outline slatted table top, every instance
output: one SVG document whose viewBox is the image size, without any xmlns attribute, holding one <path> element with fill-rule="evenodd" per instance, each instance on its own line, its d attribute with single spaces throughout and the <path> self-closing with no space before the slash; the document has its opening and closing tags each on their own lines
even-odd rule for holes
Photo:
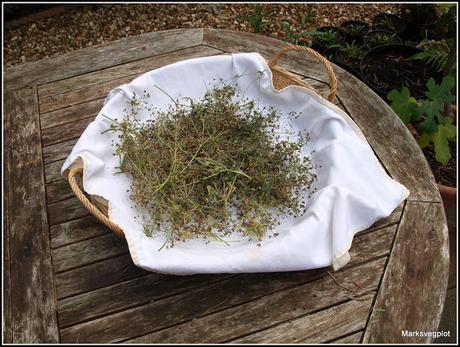
<svg viewBox="0 0 460 347">
<path fill-rule="evenodd" d="M 14 67 L 6 71 L 5 153 L 4 334 L 6 342 L 73 342 L 194 343 L 221 342 L 244 343 L 383 342 L 428 342 L 431 338 L 403 336 L 402 331 L 433 331 L 437 329 L 443 307 L 448 277 L 448 237 L 445 216 L 433 176 L 421 151 L 408 130 L 387 105 L 361 82 L 340 68 L 334 67 L 338 82 L 337 105 L 348 113 L 361 129 L 389 175 L 406 186 L 412 194 L 391 215 L 355 236 L 350 253 L 352 261 L 336 273 L 329 268 L 306 271 L 277 273 L 174 276 L 147 272 L 133 265 L 125 240 L 117 237 L 93 217 L 80 203 L 60 175 L 61 166 L 84 129 L 98 113 L 109 90 L 127 82 L 148 71 L 184 59 L 234 52 L 258 52 L 267 59 L 286 44 L 280 41 L 260 35 L 213 29 L 182 29 L 145 34 L 78 51 L 62 56 Z M 299 52 L 292 52 L 279 63 L 326 95 L 328 88 L 326 72 L 317 61 Z"/>
</svg>

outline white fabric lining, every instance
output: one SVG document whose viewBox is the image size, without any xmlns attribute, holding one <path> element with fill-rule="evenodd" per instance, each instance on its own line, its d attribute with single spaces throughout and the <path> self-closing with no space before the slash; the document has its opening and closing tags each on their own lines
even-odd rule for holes
<svg viewBox="0 0 460 347">
<path fill-rule="evenodd" d="M 64 164 L 61 172 L 65 175 L 69 167 L 76 158 L 81 158 L 85 167 L 83 181 L 83 186 L 86 192 L 103 197 L 109 201 L 109 217 L 124 230 L 133 261 L 136 265 L 152 271 L 181 274 L 235 272 L 256 272 L 301 270 L 332 265 L 336 270 L 349 262 L 349 250 L 355 233 L 367 228 L 380 218 L 388 216 L 409 194 L 408 190 L 388 176 L 373 152 L 361 131 L 349 116 L 339 108 L 306 88 L 298 86 L 290 86 L 278 91 L 274 90 L 271 71 L 262 56 L 256 53 L 241 53 L 238 54 L 191 59 L 170 65 L 147 73 L 137 78 L 129 84 L 121 86 L 111 91 L 100 113 L 94 122 L 88 126 Z M 349 228 L 340 227 L 337 218 L 347 220 L 347 213 L 342 217 L 330 217 L 336 226 L 328 227 L 329 223 L 307 217 L 302 222 L 305 228 L 317 226 L 319 232 L 306 237 L 291 231 L 299 226 L 291 220 L 291 229 L 287 228 L 286 237 L 279 236 L 275 244 L 272 240 L 267 247 L 265 240 L 260 248 L 250 243 L 234 249 L 237 254 L 231 254 L 221 247 L 206 247 L 194 241 L 189 247 L 178 246 L 171 250 L 157 252 L 154 243 L 146 239 L 145 235 L 139 235 L 139 228 L 133 222 L 127 223 L 122 214 L 123 207 L 114 207 L 113 201 L 118 201 L 111 191 L 90 183 L 96 178 L 110 177 L 109 173 L 99 177 L 94 162 L 86 152 L 96 143 L 108 145 L 94 130 L 104 124 L 100 116 L 103 110 L 123 108 L 114 90 L 136 90 L 138 85 L 149 91 L 153 89 L 148 81 L 164 81 L 171 76 L 181 75 L 181 71 L 197 78 L 184 78 L 195 83 L 182 86 L 170 84 L 185 92 L 192 90 L 201 76 L 205 81 L 210 74 L 203 76 L 204 65 L 222 74 L 228 74 L 228 66 L 231 71 L 230 76 L 249 70 L 256 73 L 261 68 L 268 73 L 260 80 L 267 87 L 263 90 L 270 100 L 270 92 L 284 110 L 295 103 L 297 108 L 301 108 L 302 95 L 310 106 L 302 108 L 305 113 L 310 108 L 323 114 L 314 121 L 323 123 L 337 115 L 347 123 L 341 124 L 343 132 L 350 140 L 342 141 L 341 147 L 352 153 L 358 150 L 352 146 L 360 147 L 359 143 L 366 146 L 366 150 L 359 148 L 367 160 L 366 165 L 375 177 L 362 177 L 362 182 L 371 182 L 376 185 L 388 187 L 388 191 L 375 195 L 368 195 L 373 189 L 369 189 L 365 201 L 379 201 L 386 208 L 364 215 L 353 212 L 353 203 L 344 202 L 337 211 L 341 212 L 346 211 L 356 219 Z M 315 247 L 310 247 L 310 254 L 302 254 L 303 248 L 299 248 L 293 243 L 298 237 L 305 243 L 317 243 L 321 251 L 317 253 Z M 292 91 L 300 92 L 299 97 L 293 99 L 292 103 L 281 100 L 285 95 L 287 100 Z M 196 250 L 218 254 L 219 257 L 197 255 Z M 329 208 L 324 205 L 323 216 L 330 216 Z M 223 255 L 231 257 L 230 261 L 218 261 Z M 303 126 L 308 123 L 307 115 L 302 115 Z M 356 183 L 345 182 L 348 188 L 355 188 Z M 354 167 L 354 174 L 359 175 L 361 171 L 359 167 Z M 339 186 L 336 189 L 338 196 L 345 190 Z M 333 149 L 339 142 L 332 142 L 328 144 Z M 322 209 L 315 205 L 316 210 L 309 211 L 314 214 Z M 256 91 L 249 85 L 248 89 L 254 96 Z M 100 157 L 104 158 L 104 150 L 99 150 Z M 155 100 L 161 105 L 161 95 Z M 173 255 L 177 259 L 171 262 Z M 218 259 L 214 263 L 209 259 Z M 195 97 L 201 96 L 196 92 Z M 246 88 L 250 81 L 246 81 Z M 90 127 L 96 128 L 89 131 Z M 145 246 L 150 242 L 150 247 Z"/>
</svg>

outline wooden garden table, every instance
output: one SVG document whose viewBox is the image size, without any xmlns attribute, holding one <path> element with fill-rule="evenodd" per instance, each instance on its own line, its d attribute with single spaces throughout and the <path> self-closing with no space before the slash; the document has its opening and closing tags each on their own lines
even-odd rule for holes
<svg viewBox="0 0 460 347">
<path fill-rule="evenodd" d="M 173 276 L 147 272 L 133 265 L 125 240 L 117 237 L 93 217 L 73 195 L 67 183 L 60 175 L 60 168 L 82 132 L 98 113 L 109 90 L 153 69 L 184 59 L 233 52 L 258 52 L 267 59 L 286 44 L 278 40 L 264 36 L 223 30 L 183 29 L 150 33 L 76 51 L 66 55 L 22 65 L 6 70 L 5 154 L 4 313 L 5 342 L 267 342 L 429 342 L 432 338 L 403 336 L 402 331 L 436 331 L 440 320 L 448 281 L 448 235 L 445 216 L 433 175 L 419 147 L 405 126 L 387 105 L 363 83 L 340 68 L 334 67 L 338 82 L 337 105 L 348 113 L 360 127 L 387 172 L 410 190 L 411 196 L 388 217 L 355 236 L 350 253 L 351 262 L 337 273 L 328 268 L 306 271 L 256 274 Z M 328 89 L 326 72 L 316 60 L 299 52 L 291 52 L 281 61 L 281 65 L 304 79 L 325 95 Z"/>
</svg>

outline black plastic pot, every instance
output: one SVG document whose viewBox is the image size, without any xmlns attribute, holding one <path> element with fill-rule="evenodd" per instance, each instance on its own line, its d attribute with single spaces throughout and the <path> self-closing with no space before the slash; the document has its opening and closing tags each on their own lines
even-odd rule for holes
<svg viewBox="0 0 460 347">
<path fill-rule="evenodd" d="M 405 25 L 403 20 L 399 17 L 395 15 L 391 14 L 383 13 L 381 13 L 373 17 L 372 25 L 372 29 L 375 30 L 385 30 L 393 32 L 397 34 L 401 33 L 405 29 Z M 385 24 L 385 21 L 389 21 L 392 25 L 392 26 Z"/>
<path fill-rule="evenodd" d="M 401 17 L 404 21 L 405 27 L 404 31 L 399 35 L 404 39 L 415 41 L 420 41 L 422 38 L 422 33 L 424 28 L 431 25 L 435 25 L 438 18 L 434 4 L 406 4 L 401 7 Z"/>
<path fill-rule="evenodd" d="M 353 60 L 347 57 L 343 51 L 338 51 L 335 56 L 331 61 L 356 77 L 362 80 L 362 76 L 360 70 L 360 60 Z"/>
<path fill-rule="evenodd" d="M 421 50 L 413 46 L 398 44 L 393 45 L 382 45 L 374 48 L 367 52 L 360 62 L 360 72 L 365 83 L 385 100 L 388 93 L 393 89 L 401 90 L 403 86 L 407 86 L 411 92 L 411 96 L 418 98 L 423 97 L 426 89 L 426 83 L 430 77 L 434 77 L 435 73 L 429 66 L 418 60 L 411 60 L 410 58 Z"/>
<path fill-rule="evenodd" d="M 365 22 L 354 20 L 349 20 L 351 21 L 346 21 L 342 23 L 340 29 L 344 32 L 345 36 L 345 40 L 350 43 L 354 41 L 355 42 L 362 42 L 362 40 L 364 36 L 369 30 L 369 24 Z M 355 26 L 358 26 L 363 27 L 362 31 L 359 33 L 354 33 L 350 30 Z"/>
<path fill-rule="evenodd" d="M 383 44 L 397 44 L 401 43 L 401 39 L 394 33 L 389 31 L 383 30 L 374 30 L 370 31 L 364 36 L 363 41 L 365 46 L 369 49 L 371 49 L 382 44 L 378 43 L 373 43 L 372 38 L 374 35 L 381 34 L 389 36 L 392 38 L 392 41 Z"/>
<path fill-rule="evenodd" d="M 334 61 L 336 59 L 336 55 L 338 51 L 338 47 L 333 47 L 335 48 L 330 48 L 325 50 L 322 54 L 325 58 L 331 61 Z"/>
<path fill-rule="evenodd" d="M 313 36 L 312 43 L 312 48 L 321 53 L 325 52 L 325 51 L 331 47 L 327 45 L 321 40 L 316 36 Z M 339 38 L 336 44 L 342 43 L 345 39 L 345 35 L 339 27 L 329 26 L 326 26 L 316 29 L 317 32 L 323 32 L 327 30 L 332 30 L 339 33 Z"/>
</svg>

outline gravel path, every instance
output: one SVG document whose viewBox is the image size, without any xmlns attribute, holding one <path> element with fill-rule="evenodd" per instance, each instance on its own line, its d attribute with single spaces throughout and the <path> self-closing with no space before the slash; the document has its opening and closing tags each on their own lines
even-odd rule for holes
<svg viewBox="0 0 460 347">
<path fill-rule="evenodd" d="M 4 57 L 6 66 L 11 66 L 26 62 L 30 62 L 65 53 L 78 49 L 148 32 L 168 29 L 200 27 L 228 29 L 253 32 L 251 24 L 238 16 L 250 15 L 254 10 L 254 4 L 221 4 L 134 4 L 80 5 L 54 16 L 41 19 L 15 29 L 5 30 L 4 43 Z M 303 14 L 315 14 L 306 26 L 307 31 L 323 25 L 340 25 L 344 20 L 359 19 L 370 23 L 374 15 L 381 12 L 397 13 L 399 4 L 344 4 L 340 3 L 326 4 L 290 4 L 262 4 L 262 11 L 269 13 L 264 18 L 263 34 L 286 40 L 286 27 L 282 22 L 291 21 L 295 29 L 300 30 L 300 22 Z"/>
</svg>

